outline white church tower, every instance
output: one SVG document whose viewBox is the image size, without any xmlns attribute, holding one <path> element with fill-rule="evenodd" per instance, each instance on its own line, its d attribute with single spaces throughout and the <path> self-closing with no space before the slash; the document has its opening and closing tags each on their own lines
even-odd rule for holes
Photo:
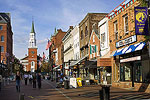
<svg viewBox="0 0 150 100">
<path fill-rule="evenodd" d="M 37 69 L 37 51 L 36 38 L 36 34 L 34 28 L 34 23 L 32 20 L 32 26 L 29 38 L 28 54 L 28 71 L 35 72 Z"/>
</svg>

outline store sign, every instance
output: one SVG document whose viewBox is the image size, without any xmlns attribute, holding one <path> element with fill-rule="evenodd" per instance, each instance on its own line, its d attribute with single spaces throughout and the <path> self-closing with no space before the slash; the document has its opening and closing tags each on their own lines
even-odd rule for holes
<svg viewBox="0 0 150 100">
<path fill-rule="evenodd" d="M 111 58 L 101 58 L 97 59 L 97 66 L 112 66 L 111 63 Z"/>
<path fill-rule="evenodd" d="M 67 64 L 65 64 L 65 69 L 69 69 L 69 65 Z"/>
<path fill-rule="evenodd" d="M 116 42 L 116 48 L 124 46 L 128 44 L 130 44 L 137 41 L 137 39 L 136 35 L 129 37 L 123 40 L 121 40 L 118 42 Z"/>
<path fill-rule="evenodd" d="M 123 59 L 120 60 L 121 63 L 126 62 L 134 61 L 141 60 L 141 56 L 137 56 L 135 57 L 134 57 Z"/>
<path fill-rule="evenodd" d="M 134 11 L 135 9 L 135 31 L 136 35 L 148 35 L 148 12 L 147 7 L 135 7 Z"/>
</svg>

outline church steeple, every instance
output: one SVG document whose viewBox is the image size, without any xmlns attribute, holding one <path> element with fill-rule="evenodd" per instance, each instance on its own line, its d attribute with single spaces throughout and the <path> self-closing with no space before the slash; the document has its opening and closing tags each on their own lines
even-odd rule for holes
<svg viewBox="0 0 150 100">
<path fill-rule="evenodd" d="M 35 33 L 34 26 L 34 22 L 32 20 L 32 26 L 30 34 L 31 33 Z"/>
<path fill-rule="evenodd" d="M 36 35 L 34 27 L 34 22 L 32 20 L 32 26 L 29 39 L 29 48 L 37 48 L 36 45 Z"/>
</svg>

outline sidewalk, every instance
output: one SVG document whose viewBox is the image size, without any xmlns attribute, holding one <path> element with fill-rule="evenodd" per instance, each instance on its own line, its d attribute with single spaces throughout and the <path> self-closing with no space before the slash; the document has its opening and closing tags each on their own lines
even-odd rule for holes
<svg viewBox="0 0 150 100">
<path fill-rule="evenodd" d="M 59 90 L 60 90 L 66 95 L 72 99 L 75 100 L 99 100 L 99 90 L 102 88 L 98 85 L 88 85 L 90 86 L 86 86 L 74 89 L 75 88 L 71 89 L 67 89 L 59 88 Z M 147 99 L 145 100 L 150 100 L 150 94 L 147 93 L 134 91 L 126 89 L 122 89 L 114 87 L 111 87 L 110 90 L 110 99 L 113 100 L 142 100 Z M 55 82 L 51 82 L 51 84 L 55 84 Z"/>
<path fill-rule="evenodd" d="M 100 86 L 96 85 L 94 85 L 86 86 L 74 89 L 75 88 L 69 89 L 59 88 L 55 88 L 56 86 L 55 82 L 52 82 L 47 80 L 43 80 L 42 83 L 42 89 L 39 90 L 38 88 L 34 89 L 33 90 L 32 85 L 24 85 L 24 80 L 22 83 L 21 88 L 21 92 L 19 93 L 16 92 L 15 83 L 16 82 L 11 82 L 10 84 L 3 88 L 2 87 L 2 91 L 0 93 L 0 100 L 19 100 L 19 94 L 25 93 L 25 99 L 23 100 L 99 100 L 99 91 L 101 88 Z M 142 100 L 147 99 L 145 100 L 150 100 L 150 94 L 149 94 L 142 92 L 137 92 L 129 90 L 117 88 L 111 87 L 110 92 L 111 100 Z"/>
</svg>

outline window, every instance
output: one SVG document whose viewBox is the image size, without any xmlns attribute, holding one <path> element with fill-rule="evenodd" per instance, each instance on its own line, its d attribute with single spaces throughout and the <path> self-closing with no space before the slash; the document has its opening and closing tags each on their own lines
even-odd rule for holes
<svg viewBox="0 0 150 100">
<path fill-rule="evenodd" d="M 86 48 L 86 53 L 87 55 L 89 51 L 88 50 L 90 49 Z"/>
<path fill-rule="evenodd" d="M 117 22 L 118 21 L 114 22 L 114 29 L 115 39 L 118 40 L 118 23 Z"/>
<path fill-rule="evenodd" d="M 32 60 L 31 65 L 32 66 L 34 66 L 34 62 Z"/>
<path fill-rule="evenodd" d="M 90 54 L 95 53 L 96 53 L 97 49 L 96 51 L 96 45 L 90 45 Z"/>
<path fill-rule="evenodd" d="M 83 38 L 83 29 L 81 32 L 81 41 Z"/>
<path fill-rule="evenodd" d="M 1 46 L 1 52 L 4 52 L 4 48 L 5 47 Z"/>
<path fill-rule="evenodd" d="M 2 24 L 1 26 L 0 24 L 0 30 L 4 29 L 3 28 Z"/>
<path fill-rule="evenodd" d="M 86 25 L 85 30 L 85 38 L 88 34 L 88 30 Z"/>
<path fill-rule="evenodd" d="M 93 35 L 93 44 L 95 41 L 95 35 Z"/>
<path fill-rule="evenodd" d="M 81 59 L 84 55 L 84 50 L 82 50 L 81 53 Z"/>
<path fill-rule="evenodd" d="M 105 41 L 105 33 L 101 34 L 101 43 L 104 43 Z"/>
<path fill-rule="evenodd" d="M 128 30 L 129 32 L 128 27 L 128 15 L 125 15 L 124 18 L 124 30 L 125 34 L 128 34 Z"/>
<path fill-rule="evenodd" d="M 4 36 L 1 36 L 1 41 L 4 41 Z"/>
</svg>

